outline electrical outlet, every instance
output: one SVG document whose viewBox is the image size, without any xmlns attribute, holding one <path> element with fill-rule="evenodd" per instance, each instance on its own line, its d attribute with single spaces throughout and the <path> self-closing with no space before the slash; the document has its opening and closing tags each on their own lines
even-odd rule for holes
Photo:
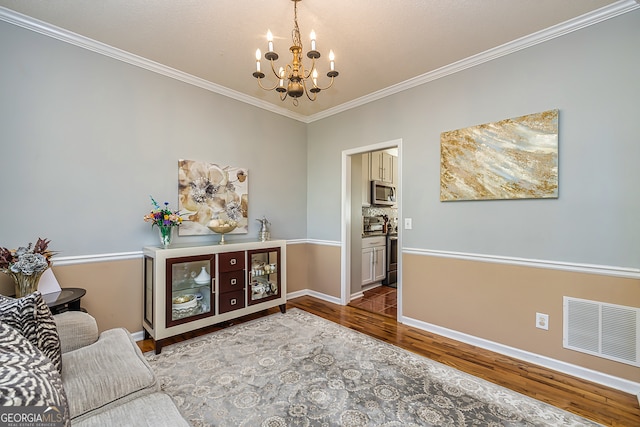
<svg viewBox="0 0 640 427">
<path fill-rule="evenodd" d="M 536 313 L 536 327 L 540 329 L 547 330 L 548 330 L 549 326 L 549 318 L 548 314 Z"/>
<path fill-rule="evenodd" d="M 404 228 L 407 230 L 412 229 L 412 218 L 405 218 L 404 223 Z"/>
</svg>

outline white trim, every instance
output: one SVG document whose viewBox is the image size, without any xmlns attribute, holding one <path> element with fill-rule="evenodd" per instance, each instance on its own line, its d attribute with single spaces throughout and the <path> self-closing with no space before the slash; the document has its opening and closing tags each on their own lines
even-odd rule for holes
<svg viewBox="0 0 640 427">
<path fill-rule="evenodd" d="M 0 19 L 9 23 L 112 58 L 201 88 L 305 123 L 310 123 L 403 91 L 513 53 L 615 17 L 640 8 L 640 3 L 636 0 L 621 0 L 610 5 L 486 51 L 372 93 L 309 116 L 305 116 L 285 108 L 205 80 L 125 51 L 91 39 L 53 25 L 19 13 L 7 8 L 0 6 Z"/>
<path fill-rule="evenodd" d="M 640 269 L 624 267 L 576 263 L 557 261 L 530 259 L 502 256 L 435 250 L 411 248 L 403 248 L 401 253 L 459 259 L 482 262 L 486 262 L 511 265 L 549 269 L 610 276 L 636 279 L 640 279 Z"/>
<path fill-rule="evenodd" d="M 130 334 L 132 335 L 134 341 L 136 341 L 136 342 L 144 340 L 145 335 L 144 330 L 136 332 Z"/>
<path fill-rule="evenodd" d="M 123 260 L 136 259 L 142 258 L 142 251 L 136 251 L 134 252 L 129 252 L 104 254 L 73 256 L 63 257 L 56 257 L 52 258 L 52 262 L 53 266 L 60 266 L 99 262 L 110 262 Z"/>
<path fill-rule="evenodd" d="M 435 70 L 415 77 L 337 106 L 309 116 L 306 122 L 310 123 L 386 97 L 447 76 L 533 46 L 615 17 L 634 10 L 640 8 L 640 4 L 633 0 L 622 0 L 599 9 L 521 38 L 445 66 Z"/>
<path fill-rule="evenodd" d="M 304 296 L 311 296 L 324 301 L 332 303 L 337 305 L 341 305 L 340 298 L 329 295 L 308 289 L 304 289 L 304 290 L 287 293 L 287 300 L 288 300 Z"/>
<path fill-rule="evenodd" d="M 305 244 L 309 242 L 308 241 L 307 239 L 294 239 L 292 240 L 287 240 L 287 245 Z"/>
<path fill-rule="evenodd" d="M 0 19 L 9 23 L 73 45 L 147 70 L 230 98 L 245 103 L 303 122 L 307 122 L 307 117 L 295 112 L 268 102 L 225 87 L 145 58 L 75 33 L 29 16 L 19 13 L 7 8 L 0 6 Z"/>
<path fill-rule="evenodd" d="M 337 241 L 320 240 L 316 239 L 308 239 L 307 238 L 306 243 L 316 245 L 337 246 L 341 246 L 341 242 Z"/>
<path fill-rule="evenodd" d="M 614 266 L 586 264 L 565 262 L 490 255 L 412 248 L 402 248 L 402 254 L 409 254 L 440 257 L 473 261 L 549 269 L 602 275 L 635 279 L 640 279 L 640 269 Z M 53 267 L 98 262 L 110 262 L 142 258 L 142 251 L 58 257 L 52 258 Z M 337 247 L 341 247 L 341 242 L 312 239 L 295 239 L 286 241 L 286 245 L 309 244 Z"/>
<path fill-rule="evenodd" d="M 402 163 L 403 151 L 402 147 L 403 139 L 398 139 L 381 142 L 342 151 L 341 164 L 341 278 L 341 305 L 347 305 L 350 301 L 349 297 L 351 293 L 351 237 L 352 229 L 351 219 L 352 213 L 351 204 L 351 181 L 352 177 L 351 166 L 351 157 L 355 155 L 392 148 L 398 148 L 398 174 L 397 193 L 399 202 L 397 208 L 398 218 L 402 218 Z M 398 260 L 397 291 L 397 313 L 399 317 L 402 312 L 402 259 L 401 256 Z M 403 229 L 398 229 L 398 247 L 402 248 L 403 236 Z"/>
<path fill-rule="evenodd" d="M 402 317 L 403 324 L 458 341 L 521 360 L 566 374 L 570 375 L 622 391 L 627 393 L 640 395 L 640 383 L 635 382 L 554 359 L 494 342 L 442 327 L 407 317 Z"/>
<path fill-rule="evenodd" d="M 352 301 L 359 298 L 363 298 L 364 296 L 364 295 L 363 291 L 361 291 L 351 294 L 349 301 Z"/>
</svg>

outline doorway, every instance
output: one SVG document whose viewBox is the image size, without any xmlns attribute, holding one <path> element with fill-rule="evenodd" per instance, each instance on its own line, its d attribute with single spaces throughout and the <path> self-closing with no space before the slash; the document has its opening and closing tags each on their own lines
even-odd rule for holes
<svg viewBox="0 0 640 427">
<path fill-rule="evenodd" d="M 363 242 L 363 217 L 367 215 L 384 217 L 393 214 L 386 227 L 394 226 L 400 223 L 402 207 L 402 140 L 399 139 L 343 151 L 342 160 L 342 201 L 341 304 L 358 306 L 369 311 L 380 312 L 388 316 L 394 314 L 398 321 L 402 316 L 402 258 L 400 254 L 402 246 L 402 228 L 397 226 L 397 233 L 394 237 L 393 244 L 397 251 L 395 257 L 388 257 L 390 249 L 386 248 L 390 242 L 386 233 L 382 241 L 385 248 L 384 254 L 385 272 L 390 268 L 387 264 L 391 261 L 396 272 L 395 288 L 387 276 L 382 281 L 379 277 L 371 283 L 366 278 L 363 282 L 363 265 L 366 270 L 366 245 L 370 240 Z M 394 177 L 394 184 L 397 194 L 397 205 L 389 212 L 389 207 L 369 206 L 362 201 L 369 189 L 369 180 L 363 172 L 363 154 L 392 150 L 397 151 L 397 177 Z M 364 237 L 373 237 L 373 233 Z M 380 256 L 380 252 L 375 253 Z"/>
</svg>

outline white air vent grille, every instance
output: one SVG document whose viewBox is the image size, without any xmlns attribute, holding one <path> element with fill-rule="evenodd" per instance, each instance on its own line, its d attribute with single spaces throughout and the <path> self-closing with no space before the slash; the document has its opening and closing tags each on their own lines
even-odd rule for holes
<svg viewBox="0 0 640 427">
<path fill-rule="evenodd" d="M 640 366 L 640 309 L 636 308 L 568 297 L 564 297 L 564 323 L 563 346 L 570 349 L 602 357 L 635 366 Z"/>
</svg>

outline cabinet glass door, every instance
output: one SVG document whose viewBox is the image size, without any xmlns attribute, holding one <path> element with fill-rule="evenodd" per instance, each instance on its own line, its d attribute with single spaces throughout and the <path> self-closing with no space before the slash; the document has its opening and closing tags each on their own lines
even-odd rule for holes
<svg viewBox="0 0 640 427">
<path fill-rule="evenodd" d="M 213 315 L 215 308 L 213 294 L 215 290 L 212 279 L 215 271 L 215 262 L 212 255 L 199 256 L 167 259 L 166 264 L 166 285 L 167 289 L 166 308 L 166 321 L 167 327 L 176 325 Z"/>
<path fill-rule="evenodd" d="M 248 294 L 248 301 L 250 305 L 273 299 L 279 298 L 281 293 L 280 284 L 281 286 L 280 271 L 280 248 L 271 248 L 267 249 L 248 251 L 248 259 L 250 264 Z"/>
</svg>

